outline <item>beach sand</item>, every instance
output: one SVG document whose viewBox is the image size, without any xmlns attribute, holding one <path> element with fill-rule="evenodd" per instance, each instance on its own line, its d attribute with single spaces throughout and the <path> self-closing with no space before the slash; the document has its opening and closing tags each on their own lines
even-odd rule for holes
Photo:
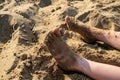
<svg viewBox="0 0 120 80">
<path fill-rule="evenodd" d="M 92 80 L 91 78 L 82 73 L 64 71 L 59 67 L 44 43 L 45 38 L 49 31 L 53 30 L 55 28 L 60 26 L 64 31 L 64 35 L 63 38 L 65 41 L 71 48 L 77 54 L 86 58 L 94 61 L 113 65 L 120 66 L 120 52 L 117 50 L 108 45 L 103 43 L 104 42 L 97 42 L 93 44 L 88 44 L 81 40 L 81 35 L 78 34 L 67 29 L 64 18 L 67 16 L 74 17 L 76 20 L 81 21 L 94 27 L 101 28 L 99 29 L 109 30 L 120 31 L 120 0 L 0 0 L 0 80 Z"/>
</svg>

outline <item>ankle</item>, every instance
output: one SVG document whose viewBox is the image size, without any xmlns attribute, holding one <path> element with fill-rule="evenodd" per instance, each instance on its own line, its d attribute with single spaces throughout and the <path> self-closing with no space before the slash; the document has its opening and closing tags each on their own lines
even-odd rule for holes
<svg viewBox="0 0 120 80">
<path fill-rule="evenodd" d="M 76 64 L 75 69 L 80 72 L 85 72 L 85 68 L 84 68 L 86 63 L 84 58 L 83 58 L 79 56 L 77 56 L 76 60 Z"/>
<path fill-rule="evenodd" d="M 77 71 L 81 72 L 85 74 L 90 74 L 91 72 L 89 61 L 89 60 L 86 59 L 82 57 L 81 56 L 78 60 Z"/>
<path fill-rule="evenodd" d="M 101 41 L 101 40 L 106 32 L 105 31 L 105 30 L 100 29 L 96 28 L 92 28 L 94 29 L 91 29 L 91 33 L 93 37 L 97 40 Z"/>
</svg>

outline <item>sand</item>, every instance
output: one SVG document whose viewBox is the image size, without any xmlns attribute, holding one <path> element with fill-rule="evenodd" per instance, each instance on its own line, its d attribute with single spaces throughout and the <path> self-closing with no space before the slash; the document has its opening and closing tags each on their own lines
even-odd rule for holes
<svg viewBox="0 0 120 80">
<path fill-rule="evenodd" d="M 48 32 L 54 28 L 55 28 L 61 25 L 61 26 L 64 30 L 64 36 L 63 38 L 65 41 L 76 53 L 77 54 L 91 60 L 103 63 L 110 64 L 118 66 L 120 66 L 120 52 L 117 50 L 108 45 L 101 42 L 96 43 L 92 44 L 88 44 L 81 40 L 81 36 L 78 34 L 68 30 L 64 24 L 66 24 L 65 23 L 64 19 L 66 15 L 73 17 L 78 20 L 90 25 L 101 29 L 110 30 L 120 31 L 120 0 L 0 0 L 0 54 L 0 80 L 92 80 L 91 78 L 87 76 L 82 73 L 72 72 L 68 72 L 61 69 L 57 64 L 53 57 L 52 57 L 44 43 L 44 40 Z"/>
</svg>

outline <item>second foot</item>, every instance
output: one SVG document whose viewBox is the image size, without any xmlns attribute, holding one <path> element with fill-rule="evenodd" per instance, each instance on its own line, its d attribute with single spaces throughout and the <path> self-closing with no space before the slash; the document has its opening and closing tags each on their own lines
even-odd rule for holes
<svg viewBox="0 0 120 80">
<path fill-rule="evenodd" d="M 70 19 L 71 18 L 67 16 L 65 19 L 67 26 L 69 29 L 80 34 L 81 35 L 83 40 L 88 43 L 93 43 L 97 40 L 93 35 L 92 33 L 95 28 L 93 28 L 89 26 L 84 24 L 85 23 L 79 22 L 76 23 Z"/>
</svg>

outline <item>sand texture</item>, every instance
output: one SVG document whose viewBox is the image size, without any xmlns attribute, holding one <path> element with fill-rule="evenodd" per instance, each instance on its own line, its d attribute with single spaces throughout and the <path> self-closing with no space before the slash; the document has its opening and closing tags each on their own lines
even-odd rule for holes
<svg viewBox="0 0 120 80">
<path fill-rule="evenodd" d="M 64 30 L 64 36 L 63 38 L 68 45 L 79 55 L 91 60 L 103 63 L 111 64 L 113 65 L 120 66 L 120 51 L 117 50 L 108 45 L 101 42 L 96 43 L 92 44 L 88 44 L 81 40 L 81 36 L 78 34 L 68 30 L 66 27 L 64 18 L 68 15 L 75 18 L 76 19 L 92 26 L 94 26 L 101 29 L 110 30 L 120 31 L 120 0 L 0 0 L 0 80 L 92 80 L 92 79 L 85 75 L 81 73 L 63 71 L 57 64 L 53 57 L 52 57 L 44 43 L 44 40 L 48 32 L 53 29 L 59 26 L 61 26 Z"/>
</svg>

